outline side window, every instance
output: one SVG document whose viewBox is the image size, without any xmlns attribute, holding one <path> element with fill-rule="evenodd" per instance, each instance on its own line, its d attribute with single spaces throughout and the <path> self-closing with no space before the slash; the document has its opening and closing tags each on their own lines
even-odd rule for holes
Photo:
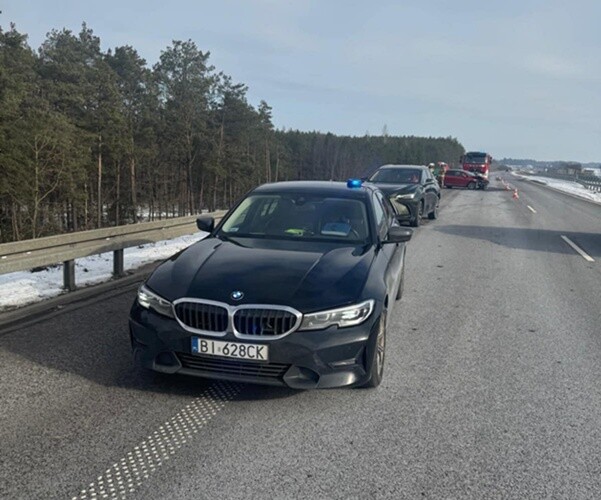
<svg viewBox="0 0 601 500">
<path fill-rule="evenodd" d="M 386 217 L 389 219 L 389 224 L 392 223 L 395 218 L 396 213 L 395 210 L 392 205 L 391 201 L 386 196 L 382 196 L 381 199 L 385 212 Z"/>
<path fill-rule="evenodd" d="M 387 205 L 381 193 L 377 192 L 374 197 L 374 209 L 376 220 L 378 234 L 381 239 L 385 239 L 390 225 L 391 225 L 394 214 L 393 209 Z"/>
<path fill-rule="evenodd" d="M 384 225 L 384 221 L 385 217 L 383 208 L 380 201 L 377 196 L 373 196 L 373 205 L 376 225 L 378 234 L 381 236 L 382 228 Z"/>
</svg>

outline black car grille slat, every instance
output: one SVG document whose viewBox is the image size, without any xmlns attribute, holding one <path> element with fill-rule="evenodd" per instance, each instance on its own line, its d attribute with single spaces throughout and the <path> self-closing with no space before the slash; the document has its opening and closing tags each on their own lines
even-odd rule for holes
<svg viewBox="0 0 601 500">
<path fill-rule="evenodd" d="M 261 336 L 275 336 L 282 335 L 289 332 L 295 325 L 297 318 L 294 314 L 288 311 L 279 309 L 260 308 L 246 308 L 235 311 L 234 318 L 234 325 L 237 332 L 244 335 Z"/>
<path fill-rule="evenodd" d="M 189 302 L 182 302 L 175 305 L 175 311 L 179 320 L 187 326 L 199 330 L 215 332 L 225 332 L 227 328 L 228 313 L 226 308 L 201 303 Z"/>
<path fill-rule="evenodd" d="M 184 300 L 175 304 L 175 312 L 178 319 L 185 327 L 206 332 L 224 333 L 228 330 L 229 315 L 233 314 L 233 324 L 236 334 L 258 337 L 278 337 L 291 332 L 297 324 L 298 318 L 297 314 L 277 307 L 264 306 L 260 307 L 245 307 L 229 309 L 227 305 L 223 306 Z"/>
<path fill-rule="evenodd" d="M 290 365 L 275 363 L 257 363 L 240 361 L 225 359 L 211 358 L 180 353 L 177 354 L 184 368 L 192 369 L 202 371 L 226 374 L 227 375 L 237 375 L 264 378 L 281 378 L 287 371 Z"/>
</svg>

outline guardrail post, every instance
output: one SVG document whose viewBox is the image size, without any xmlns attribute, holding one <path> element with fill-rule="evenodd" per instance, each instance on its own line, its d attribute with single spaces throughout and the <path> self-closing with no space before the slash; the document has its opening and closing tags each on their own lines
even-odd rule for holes
<svg viewBox="0 0 601 500">
<path fill-rule="evenodd" d="M 113 252 L 113 277 L 118 278 L 124 275 L 124 249 L 120 249 Z"/>
<path fill-rule="evenodd" d="M 64 262 L 63 263 L 63 288 L 68 291 L 73 291 L 76 289 L 75 280 L 75 260 L 69 260 Z"/>
</svg>

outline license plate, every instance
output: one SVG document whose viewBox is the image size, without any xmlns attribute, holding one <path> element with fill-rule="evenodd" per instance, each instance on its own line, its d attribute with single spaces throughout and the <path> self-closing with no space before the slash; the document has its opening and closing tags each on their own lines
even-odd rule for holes
<svg viewBox="0 0 601 500">
<path fill-rule="evenodd" d="M 268 345 L 250 344 L 210 340 L 193 337 L 191 348 L 193 354 L 197 354 L 209 356 L 214 356 L 257 361 L 268 361 Z"/>
</svg>

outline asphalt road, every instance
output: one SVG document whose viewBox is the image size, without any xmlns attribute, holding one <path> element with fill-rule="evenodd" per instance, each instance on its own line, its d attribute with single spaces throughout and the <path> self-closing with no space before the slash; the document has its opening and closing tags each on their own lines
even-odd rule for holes
<svg viewBox="0 0 601 500">
<path fill-rule="evenodd" d="M 426 222 L 416 233 L 408 249 L 405 296 L 396 308 L 389 332 L 384 382 L 376 391 L 352 389 L 304 392 L 157 375 L 132 369 L 125 322 L 134 292 L 124 292 L 0 336 L 0 498 L 8 498 L 374 498 L 601 498 L 601 207 L 507 177 L 520 191 L 517 201 L 494 180 L 490 191 L 445 190 L 439 220 Z M 595 261 L 589 263 L 560 237 L 567 236 Z"/>
</svg>

